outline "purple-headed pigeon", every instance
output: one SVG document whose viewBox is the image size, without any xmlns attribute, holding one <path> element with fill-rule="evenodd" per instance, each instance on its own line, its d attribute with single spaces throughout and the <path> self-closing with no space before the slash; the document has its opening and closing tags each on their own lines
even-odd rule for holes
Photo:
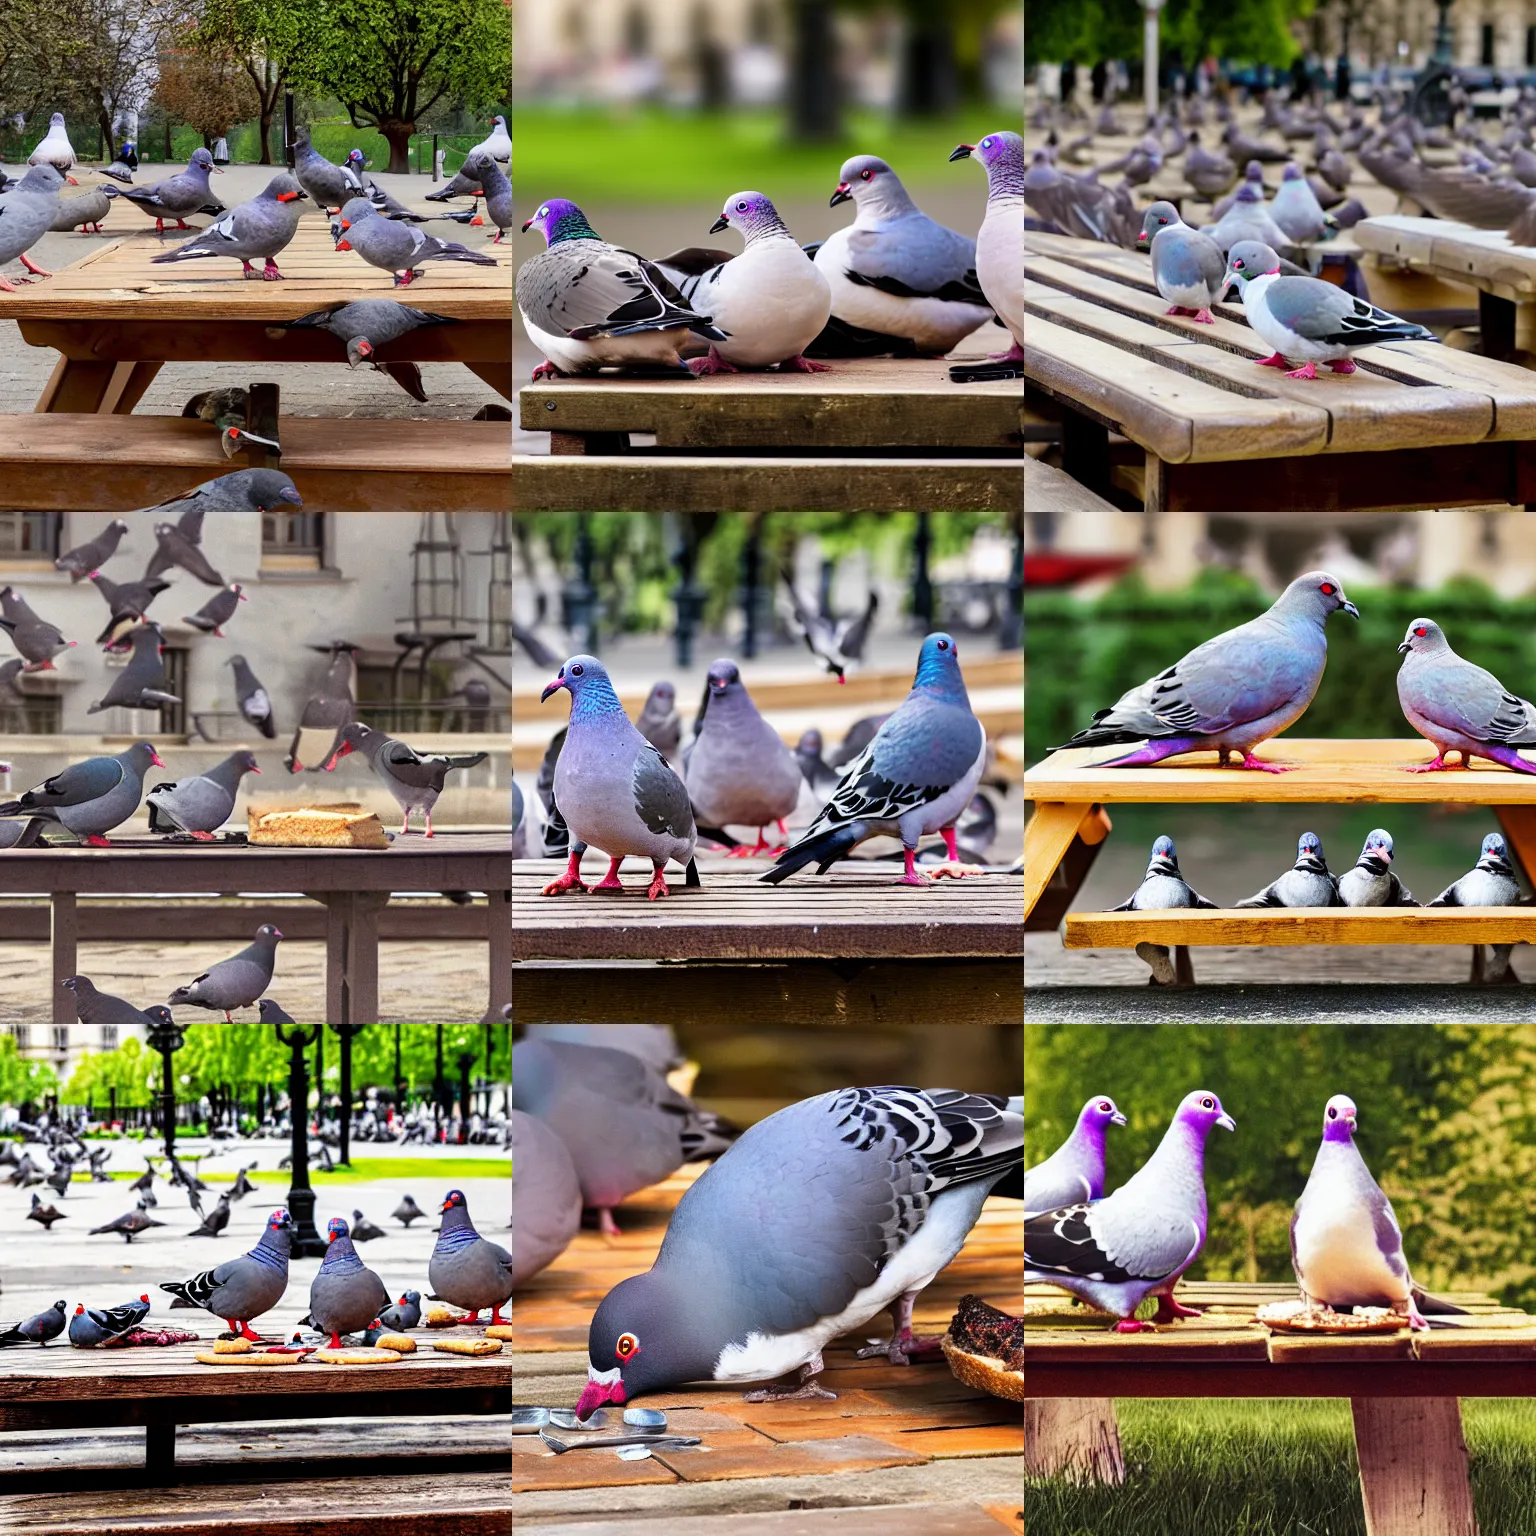
<svg viewBox="0 0 1536 1536">
<path fill-rule="evenodd" d="M 1057 1208 L 1079 1202 L 1097 1200 L 1103 1196 L 1105 1173 L 1105 1136 L 1109 1125 L 1126 1126 L 1126 1118 L 1109 1096 L 1101 1095 L 1089 1099 L 1082 1107 L 1071 1134 L 1048 1158 L 1024 1172 L 1024 1200 L 1026 1213 Z"/>
<path fill-rule="evenodd" d="M 983 136 L 975 145 L 961 144 L 948 156 L 951 161 L 972 156 L 984 166 L 988 181 L 988 196 L 985 216 L 977 237 L 976 267 L 980 288 L 998 319 L 1012 335 L 1013 344 L 1006 352 L 990 355 L 999 362 L 1022 361 L 1023 351 L 1024 228 L 1023 211 L 1024 179 L 1023 139 L 1017 132 L 1001 131 Z"/>
</svg>

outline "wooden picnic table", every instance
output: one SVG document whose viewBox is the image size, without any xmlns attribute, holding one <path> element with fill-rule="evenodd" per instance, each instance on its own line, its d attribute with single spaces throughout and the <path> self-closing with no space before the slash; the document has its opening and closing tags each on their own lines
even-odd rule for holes
<svg viewBox="0 0 1536 1536">
<path fill-rule="evenodd" d="M 513 997 L 515 1021 L 739 1021 L 747 998 L 755 1020 L 818 1018 L 872 1026 L 924 1017 L 958 1022 L 1016 1024 L 1022 1015 L 1023 927 L 1017 878 L 1000 869 L 919 889 L 896 885 L 900 864 L 851 861 L 820 877 L 805 871 L 776 888 L 758 882 L 769 861 L 711 859 L 701 867 L 701 887 L 686 889 L 677 870 L 669 873 L 670 897 L 650 903 L 642 895 L 650 864 L 627 860 L 628 892 L 545 898 L 540 889 L 564 869 L 563 860 L 516 860 L 513 865 L 511 939 L 517 979 Z M 595 876 L 601 861 L 589 854 Z"/>
<path fill-rule="evenodd" d="M 1351 1402 L 1368 1532 L 1373 1536 L 1470 1536 L 1476 1531 L 1459 1397 L 1536 1397 L 1536 1318 L 1477 1292 L 1451 1292 L 1447 1297 L 1470 1314 L 1437 1318 L 1430 1332 L 1328 1337 L 1273 1333 L 1253 1317 L 1260 1304 L 1297 1298 L 1295 1285 L 1185 1282 L 1178 1298 L 1206 1313 L 1140 1334 L 1115 1334 L 1104 1315 L 1069 1309 L 1069 1298 L 1050 1286 L 1026 1286 L 1027 1468 L 1037 1476 L 1072 1472 L 1116 1483 L 1124 1478 L 1113 1398 L 1348 1398 Z"/>
<path fill-rule="evenodd" d="M 10 849 L 0 861 L 0 896 L 47 894 L 51 904 L 52 990 L 54 1022 L 74 1023 L 73 999 L 58 983 L 77 972 L 78 896 L 115 895 L 303 892 L 327 908 L 326 1023 L 378 1022 L 378 917 L 393 891 L 479 891 L 487 897 L 485 932 L 489 948 L 489 1011 L 494 1017 L 511 999 L 510 833 L 444 831 L 429 840 L 419 834 L 397 839 L 388 850 L 284 849 L 221 843 L 170 846 L 162 839 L 125 837 L 107 848 L 65 847 Z"/>
<path fill-rule="evenodd" d="M 1255 364 L 1272 350 L 1247 326 L 1239 303 L 1214 305 L 1212 326 L 1166 314 L 1145 255 L 1089 241 L 1026 231 L 1027 382 L 1062 420 L 1063 468 L 1099 495 L 1116 482 L 1150 511 L 1354 511 L 1536 503 L 1536 380 L 1524 369 L 1444 345 L 1402 342 L 1370 347 L 1356 354 L 1357 373 L 1296 380 Z M 1109 440 L 1111 431 L 1130 440 L 1116 463 Z"/>
</svg>

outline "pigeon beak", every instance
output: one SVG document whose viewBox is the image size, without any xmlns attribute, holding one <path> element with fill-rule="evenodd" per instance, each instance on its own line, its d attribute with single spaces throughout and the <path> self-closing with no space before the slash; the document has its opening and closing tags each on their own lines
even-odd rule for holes
<svg viewBox="0 0 1536 1536">
<path fill-rule="evenodd" d="M 1410 649 L 1410 645 L 1406 640 L 1397 647 L 1398 654 L 1402 655 L 1408 653 Z"/>
<path fill-rule="evenodd" d="M 710 227 L 709 233 L 716 233 L 728 227 L 730 222 L 728 218 L 723 212 Z"/>
<path fill-rule="evenodd" d="M 255 774 L 260 775 L 262 771 L 257 767 L 252 766 L 248 771 Z"/>
<path fill-rule="evenodd" d="M 303 198 L 305 194 L 298 192 L 286 192 L 278 194 L 276 200 L 284 203 Z"/>
<path fill-rule="evenodd" d="M 337 242 L 335 249 L 338 251 L 350 251 L 353 249 L 348 241 L 342 240 Z"/>
<path fill-rule="evenodd" d="M 1138 234 L 1135 244 L 1138 250 L 1143 250 L 1149 248 L 1149 241 L 1146 232 L 1143 231 Z"/>
<path fill-rule="evenodd" d="M 1116 1112 L 1111 1118 L 1111 1123 L 1120 1126 L 1124 1126 L 1128 1123 L 1127 1118 L 1122 1112 Z"/>
<path fill-rule="evenodd" d="M 68 185 L 75 186 L 81 185 L 80 184 L 77 179 L 70 175 L 66 175 L 65 179 Z"/>
<path fill-rule="evenodd" d="M 829 207 L 837 207 L 842 203 L 851 199 L 852 194 L 849 184 L 841 181 L 836 187 L 829 201 Z"/>
<path fill-rule="evenodd" d="M 339 221 L 340 223 L 340 228 L 344 231 L 350 230 L 352 226 L 350 221 L 343 219 Z"/>
<path fill-rule="evenodd" d="M 562 670 L 561 674 L 546 686 L 542 692 L 540 698 L 541 703 L 546 701 L 556 692 L 569 686 L 565 678 Z"/>
<path fill-rule="evenodd" d="M 156 752 L 152 748 L 151 765 L 162 768 L 166 766 L 163 761 Z"/>
<path fill-rule="evenodd" d="M 1342 604 L 1342 610 L 1358 620 L 1360 616 L 1358 608 L 1352 602 L 1345 600 Z"/>
<path fill-rule="evenodd" d="M 974 151 L 975 146 L 967 144 L 961 144 L 954 149 L 948 157 L 950 162 L 970 157 Z"/>
<path fill-rule="evenodd" d="M 1235 1122 L 1230 1115 L 1224 1113 L 1220 1115 L 1215 1123 L 1219 1126 L 1229 1131 L 1235 1132 L 1236 1127 Z"/>
<path fill-rule="evenodd" d="M 521 226 L 521 232 L 526 233 L 533 227 L 534 220 L 530 219 Z"/>
<path fill-rule="evenodd" d="M 585 1421 L 598 1407 L 608 1403 L 623 1404 L 627 1399 L 623 1382 L 617 1370 L 598 1374 L 589 1364 L 589 1379 L 580 1396 L 575 1411 L 578 1420 Z"/>
</svg>

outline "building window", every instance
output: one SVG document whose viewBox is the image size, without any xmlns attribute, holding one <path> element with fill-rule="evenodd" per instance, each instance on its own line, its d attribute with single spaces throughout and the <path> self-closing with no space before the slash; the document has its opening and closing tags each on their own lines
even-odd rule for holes
<svg viewBox="0 0 1536 1536">
<path fill-rule="evenodd" d="M 18 1051 L 24 1051 L 30 1047 L 30 1026 L 23 1024 L 12 1024 L 10 1028 L 10 1033 L 15 1041 Z"/>
<path fill-rule="evenodd" d="M 0 511 L 0 558 L 19 559 L 33 559 L 50 562 L 58 556 L 62 514 L 55 512 L 33 511 Z"/>
<path fill-rule="evenodd" d="M 1481 27 L 1481 64 L 1485 66 L 1492 66 L 1494 62 L 1494 47 L 1495 29 L 1492 23 L 1484 23 Z"/>
<path fill-rule="evenodd" d="M 320 565 L 324 551 L 324 513 L 296 510 L 279 510 L 263 512 L 262 539 L 263 562 L 271 563 L 294 559 L 313 565 Z"/>
<path fill-rule="evenodd" d="M 103 1050 L 111 1050 L 116 1048 L 118 1044 L 118 1027 L 114 1024 L 105 1024 L 101 1026 L 100 1041 Z"/>
<path fill-rule="evenodd" d="M 52 1030 L 53 1040 L 53 1047 L 56 1052 L 63 1053 L 67 1052 L 69 1047 L 69 1025 L 55 1025 Z"/>
<path fill-rule="evenodd" d="M 24 704 L 9 703 L 4 693 L 0 693 L 0 733 L 52 735 L 59 734 L 62 728 L 61 698 L 56 694 L 34 694 L 24 691 Z"/>
</svg>

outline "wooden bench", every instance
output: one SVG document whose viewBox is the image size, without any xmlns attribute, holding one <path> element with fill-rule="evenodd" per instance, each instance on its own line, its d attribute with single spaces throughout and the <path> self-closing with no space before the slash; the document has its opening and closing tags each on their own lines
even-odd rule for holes
<svg viewBox="0 0 1536 1536">
<path fill-rule="evenodd" d="M 1432 343 L 1395 343 L 1363 349 L 1354 375 L 1295 380 L 1255 364 L 1272 350 L 1248 327 L 1237 302 L 1213 306 L 1213 326 L 1166 315 L 1145 256 L 1092 242 L 1026 232 L 1027 384 L 1055 401 L 1063 413 L 1063 468 L 1092 491 L 1107 492 L 1112 476 L 1149 511 L 1349 511 L 1536 503 L 1536 381 L 1525 369 Z M 1109 441 L 1112 430 L 1130 440 L 1127 460 L 1114 470 Z"/>
<path fill-rule="evenodd" d="M 1046 512 L 1060 514 L 1084 512 L 1114 512 L 1118 509 L 1061 470 L 1027 455 L 1024 462 L 1023 494 L 1025 511 L 1032 513 Z"/>
</svg>

